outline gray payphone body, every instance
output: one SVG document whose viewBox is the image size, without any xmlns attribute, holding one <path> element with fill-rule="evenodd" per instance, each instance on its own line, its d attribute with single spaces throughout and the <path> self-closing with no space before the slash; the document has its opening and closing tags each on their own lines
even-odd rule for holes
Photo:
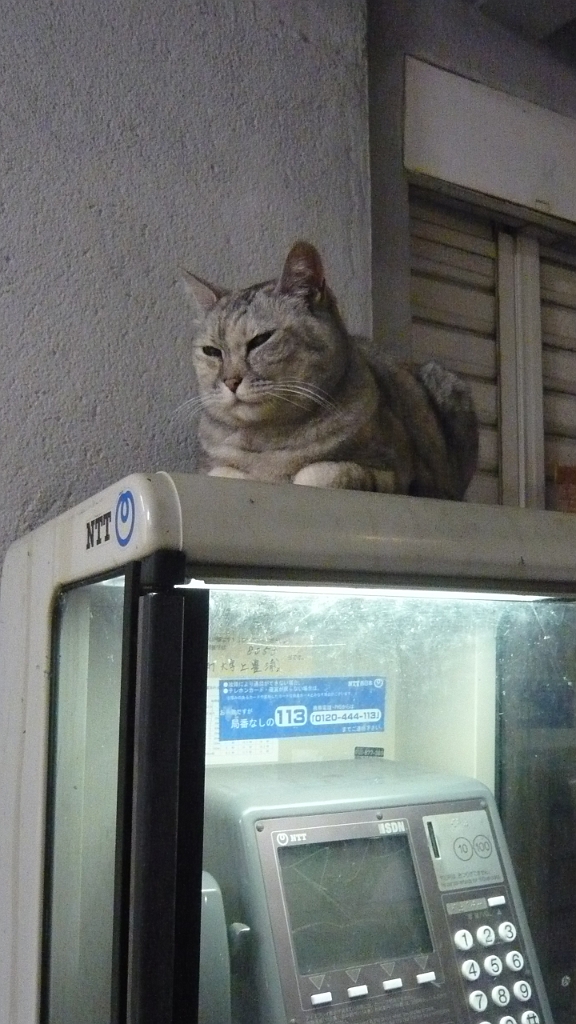
<svg viewBox="0 0 576 1024">
<path fill-rule="evenodd" d="M 365 1021 L 393 1024 L 551 1024 L 552 1019 L 493 797 L 486 787 L 474 780 L 419 771 L 369 758 L 356 761 L 211 767 L 207 769 L 204 865 L 221 886 L 227 924 L 232 940 L 232 1021 L 236 1024 L 306 1024 L 320 1019 L 324 1024 L 354 1024 Z M 204 985 L 209 984 L 209 969 L 204 971 Z"/>
</svg>

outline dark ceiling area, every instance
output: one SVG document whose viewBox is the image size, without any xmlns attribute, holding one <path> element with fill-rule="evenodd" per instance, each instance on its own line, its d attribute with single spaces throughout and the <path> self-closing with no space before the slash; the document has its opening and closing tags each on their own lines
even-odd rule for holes
<svg viewBox="0 0 576 1024">
<path fill-rule="evenodd" d="M 570 63 L 576 68 L 576 18 L 573 18 L 545 40 L 547 46 L 560 58 Z"/>
<path fill-rule="evenodd" d="M 541 44 L 551 51 L 558 57 L 576 67 L 576 0 L 470 0 L 473 6 L 483 14 L 525 37 Z"/>
</svg>

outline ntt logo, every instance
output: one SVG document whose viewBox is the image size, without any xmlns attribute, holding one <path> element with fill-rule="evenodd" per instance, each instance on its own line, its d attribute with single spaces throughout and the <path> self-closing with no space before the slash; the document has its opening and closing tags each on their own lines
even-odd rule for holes
<svg viewBox="0 0 576 1024">
<path fill-rule="evenodd" d="M 120 493 L 117 501 L 114 519 L 115 535 L 120 546 L 124 547 L 128 545 L 132 536 L 135 524 L 135 503 L 133 494 L 129 489 Z"/>
</svg>

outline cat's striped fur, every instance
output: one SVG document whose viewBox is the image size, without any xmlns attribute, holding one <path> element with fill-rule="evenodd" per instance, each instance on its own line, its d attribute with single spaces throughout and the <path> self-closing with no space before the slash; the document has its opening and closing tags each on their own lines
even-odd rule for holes
<svg viewBox="0 0 576 1024">
<path fill-rule="evenodd" d="M 475 469 L 478 449 L 477 422 L 469 390 L 461 380 L 434 361 L 414 368 L 368 354 L 346 331 L 334 297 L 326 285 L 320 256 L 311 244 L 299 241 L 290 250 L 280 278 L 227 294 L 188 274 L 188 287 L 195 300 L 198 316 L 192 353 L 199 394 L 190 404 L 201 409 L 199 435 L 204 455 L 204 469 L 214 475 L 321 486 L 374 490 L 462 500 Z"/>
</svg>

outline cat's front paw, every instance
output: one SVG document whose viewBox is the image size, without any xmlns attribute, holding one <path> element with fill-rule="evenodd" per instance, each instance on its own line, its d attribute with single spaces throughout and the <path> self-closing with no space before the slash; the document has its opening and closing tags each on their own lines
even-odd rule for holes
<svg viewBox="0 0 576 1024">
<path fill-rule="evenodd" d="M 294 484 L 306 486 L 327 488 L 344 486 L 339 481 L 341 474 L 337 463 L 324 462 L 322 463 L 313 463 L 304 467 L 296 473 L 292 480 Z"/>
<path fill-rule="evenodd" d="M 306 486 L 347 489 L 372 490 L 392 493 L 395 488 L 395 476 L 393 471 L 372 469 L 371 467 L 365 467 L 353 462 L 335 462 L 327 461 L 323 462 L 312 463 L 302 468 L 293 478 L 293 483 Z"/>
<path fill-rule="evenodd" d="M 248 479 L 248 474 L 245 473 L 233 467 L 227 466 L 217 466 L 210 470 L 208 474 L 210 476 L 244 479 Z"/>
</svg>

